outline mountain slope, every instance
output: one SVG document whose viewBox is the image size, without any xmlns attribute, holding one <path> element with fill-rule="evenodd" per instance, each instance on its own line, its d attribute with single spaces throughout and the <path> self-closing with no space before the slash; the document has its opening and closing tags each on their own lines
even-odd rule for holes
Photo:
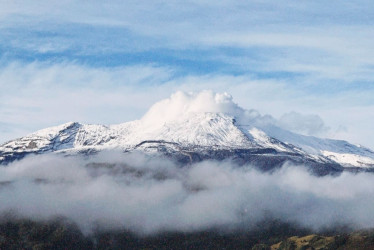
<svg viewBox="0 0 374 250">
<path fill-rule="evenodd" d="M 345 141 L 325 139 L 293 133 L 276 126 L 273 119 L 268 116 L 262 116 L 254 110 L 246 110 L 240 107 L 232 101 L 232 97 L 227 94 L 217 94 L 210 91 L 204 91 L 197 94 L 189 94 L 178 91 L 169 98 L 154 104 L 140 120 L 110 126 L 98 125 L 89 125 L 72 122 L 38 131 L 29 135 L 6 143 L 0 146 L 0 164 L 4 165 L 30 154 L 60 153 L 67 154 L 90 154 L 104 150 L 119 150 L 125 152 L 141 151 L 148 153 L 156 153 L 176 160 L 184 164 L 207 159 L 222 160 L 230 158 L 241 164 L 250 163 L 263 169 L 270 169 L 281 166 L 286 162 L 302 165 L 307 165 L 320 174 L 343 171 L 343 169 L 372 171 L 374 167 L 374 152 L 366 148 L 354 145 Z"/>
<path fill-rule="evenodd" d="M 233 116 L 223 113 L 201 112 L 184 115 L 179 118 L 157 126 L 153 126 L 141 120 L 111 126 L 95 125 L 87 125 L 73 122 L 41 130 L 27 136 L 6 143 L 0 146 L 0 164 L 6 164 L 29 154 L 58 153 L 90 153 L 105 150 L 140 151 L 147 152 L 158 152 L 186 163 L 206 159 L 215 159 L 220 160 L 228 158 L 235 158 L 243 163 L 250 162 L 261 166 L 266 169 L 270 169 L 274 166 L 278 166 L 289 160 L 298 164 L 317 165 L 334 166 L 334 170 L 343 167 L 351 167 L 372 168 L 371 162 L 374 157 L 372 152 L 365 148 L 358 147 L 343 141 L 329 140 L 299 135 L 276 127 L 269 127 L 259 128 L 249 125 L 240 125 Z M 343 157 L 337 158 L 342 155 L 352 155 L 361 160 L 359 163 Z"/>
</svg>

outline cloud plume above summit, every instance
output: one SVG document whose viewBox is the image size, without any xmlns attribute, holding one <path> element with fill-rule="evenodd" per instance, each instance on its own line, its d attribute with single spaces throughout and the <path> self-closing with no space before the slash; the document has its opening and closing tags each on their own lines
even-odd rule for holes
<svg viewBox="0 0 374 250">
<path fill-rule="evenodd" d="M 142 121 L 152 124 L 161 124 L 180 119 L 182 117 L 191 113 L 203 113 L 207 112 L 218 113 L 225 113 L 238 118 L 244 115 L 244 110 L 235 103 L 234 104 L 232 96 L 226 93 L 215 93 L 212 91 L 204 91 L 196 93 L 188 93 L 180 91 L 174 93 L 168 98 L 155 103 L 142 118 Z"/>
<path fill-rule="evenodd" d="M 229 94 L 225 92 L 221 93 L 216 93 L 210 90 L 204 90 L 200 92 L 186 92 L 178 91 L 174 93 L 168 98 L 162 100 L 152 105 L 145 115 L 141 118 L 142 122 L 151 126 L 162 126 L 163 124 L 182 119 L 192 113 L 223 113 L 235 118 L 237 123 L 244 125 L 263 126 L 272 125 L 296 132 L 309 135 L 317 135 L 329 131 L 328 127 L 324 125 L 324 121 L 317 115 L 304 115 L 294 112 L 287 113 L 277 119 L 269 115 L 262 115 L 257 111 L 253 109 L 244 109 L 234 102 L 233 97 Z"/>
</svg>

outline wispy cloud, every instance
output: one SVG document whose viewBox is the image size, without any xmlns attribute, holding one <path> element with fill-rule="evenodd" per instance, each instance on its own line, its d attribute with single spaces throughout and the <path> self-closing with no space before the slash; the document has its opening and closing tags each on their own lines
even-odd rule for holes
<svg viewBox="0 0 374 250">
<path fill-rule="evenodd" d="M 368 1 L 360 1 L 360 4 L 313 2 L 290 3 L 286 1 L 280 1 L 276 3 L 272 1 L 237 3 L 226 1 L 215 3 L 188 1 L 177 3 L 173 1 L 155 1 L 144 3 L 129 1 L 112 1 L 108 3 L 102 3 L 98 1 L 73 3 L 69 1 L 46 1 L 41 4 L 20 1 L 2 2 L 3 7 L 0 16 L 3 20 L 0 32 L 5 39 L 0 43 L 7 49 L 33 51 L 37 54 L 30 55 L 38 58 L 38 53 L 42 54 L 56 52 L 63 56 L 79 59 L 82 54 L 98 55 L 139 51 L 148 51 L 147 57 L 150 62 L 158 62 L 158 57 L 164 49 L 176 51 L 174 58 L 187 58 L 193 48 L 194 55 L 192 61 L 201 61 L 201 55 L 223 62 L 222 69 L 227 69 L 229 64 L 241 72 L 287 72 L 291 74 L 307 74 L 321 81 L 325 78 L 346 81 L 372 81 L 371 70 L 374 64 L 372 18 L 374 14 Z M 239 53 L 232 55 L 225 48 L 238 49 Z"/>
</svg>

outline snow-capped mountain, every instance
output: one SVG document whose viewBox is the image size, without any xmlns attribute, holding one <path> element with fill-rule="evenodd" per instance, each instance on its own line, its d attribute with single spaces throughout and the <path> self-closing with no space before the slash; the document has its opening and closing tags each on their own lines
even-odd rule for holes
<svg viewBox="0 0 374 250">
<path fill-rule="evenodd" d="M 230 158 L 240 163 L 251 163 L 263 169 L 269 169 L 280 166 L 286 162 L 308 165 L 318 173 L 322 174 L 350 169 L 371 171 L 374 166 L 374 152 L 364 147 L 356 146 L 345 141 L 318 138 L 298 134 L 285 130 L 270 123 L 261 123 L 250 111 L 242 109 L 232 102 L 230 97 L 225 95 L 213 94 L 209 92 L 213 99 L 211 107 L 204 109 L 194 109 L 194 105 L 199 97 L 178 93 L 170 98 L 155 104 L 142 119 L 115 125 L 106 126 L 102 125 L 89 125 L 72 122 L 58 126 L 44 129 L 18 139 L 7 142 L 0 146 L 0 164 L 6 164 L 30 154 L 61 153 L 65 154 L 94 153 L 103 150 L 120 150 L 124 152 L 140 151 L 148 153 L 158 153 L 175 159 L 182 163 L 186 163 L 208 159 L 220 160 Z M 176 102 L 173 98 L 180 102 L 178 95 L 185 95 L 191 98 L 182 104 Z"/>
</svg>

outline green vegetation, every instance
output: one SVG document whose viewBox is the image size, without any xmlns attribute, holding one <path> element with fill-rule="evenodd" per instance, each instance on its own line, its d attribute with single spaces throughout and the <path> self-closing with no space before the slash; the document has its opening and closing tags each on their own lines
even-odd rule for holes
<svg viewBox="0 0 374 250">
<path fill-rule="evenodd" d="M 88 235 L 84 235 L 76 225 L 63 218 L 54 219 L 50 221 L 38 222 L 27 219 L 18 219 L 4 216 L 0 221 L 0 249 L 29 249 L 33 250 L 50 249 L 239 249 L 270 250 L 343 249 L 374 249 L 374 231 L 364 231 L 347 234 L 337 235 L 316 235 L 304 230 L 282 223 L 274 221 L 257 226 L 255 230 L 243 232 L 237 232 L 225 233 L 217 231 L 213 231 L 189 233 L 162 233 L 150 236 L 138 236 L 126 230 L 108 231 L 96 230 Z"/>
</svg>

